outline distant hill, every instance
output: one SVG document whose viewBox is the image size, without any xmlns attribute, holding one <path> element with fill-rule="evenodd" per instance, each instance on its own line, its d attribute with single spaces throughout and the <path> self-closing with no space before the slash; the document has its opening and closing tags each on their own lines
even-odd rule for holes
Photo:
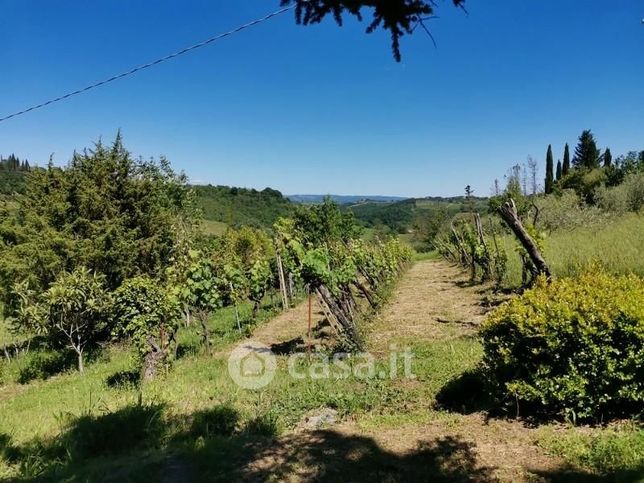
<svg viewBox="0 0 644 483">
<path fill-rule="evenodd" d="M 285 196 L 291 201 L 297 203 L 319 203 L 323 201 L 326 196 L 330 197 L 335 202 L 342 205 L 347 204 L 351 204 L 363 202 L 392 202 L 405 200 L 405 197 L 393 196 L 371 195 L 335 195 L 331 194 L 327 195 L 309 194 L 296 194 Z"/>
<path fill-rule="evenodd" d="M 202 210 L 204 218 L 214 227 L 211 231 L 221 230 L 226 226 L 236 226 L 245 225 L 268 228 L 281 216 L 289 215 L 294 205 L 278 191 L 270 188 L 259 191 L 254 189 L 241 188 L 225 186 L 199 185 L 193 185 L 198 207 Z"/>
<path fill-rule="evenodd" d="M 415 227 L 432 217 L 437 216 L 437 212 L 443 212 L 450 217 L 459 212 L 469 211 L 470 207 L 464 196 L 443 198 L 439 197 L 433 197 L 410 199 L 392 202 L 376 202 L 370 201 L 344 206 L 346 210 L 353 212 L 357 220 L 365 227 L 372 228 L 383 225 L 398 233 L 406 233 L 413 231 Z M 472 197 L 471 203 L 475 211 L 482 212 L 487 211 L 487 198 Z"/>
</svg>

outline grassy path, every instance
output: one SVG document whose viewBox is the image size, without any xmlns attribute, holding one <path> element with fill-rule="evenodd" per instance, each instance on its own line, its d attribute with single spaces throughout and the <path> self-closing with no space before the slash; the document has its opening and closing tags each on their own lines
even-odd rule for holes
<svg viewBox="0 0 644 483">
<path fill-rule="evenodd" d="M 35 475 L 49 481 L 344 481 L 545 481 L 562 476 L 562 461 L 547 454 L 540 445 L 544 438 L 562 439 L 568 430 L 560 425 L 529 427 L 516 420 L 488 417 L 477 390 L 477 380 L 467 373 L 478 365 L 483 352 L 475 331 L 493 302 L 486 287 L 470 284 L 466 273 L 442 261 L 416 262 L 393 289 L 390 300 L 366 327 L 367 348 L 375 357 L 375 374 L 369 377 L 313 378 L 310 374 L 325 352 L 302 364 L 309 377 L 292 377 L 287 370 L 289 355 L 306 347 L 308 301 L 257 325 L 250 339 L 240 338 L 232 311 L 222 311 L 210 322 L 218 341 L 212 357 L 200 350 L 198 336 L 186 334 L 187 349 L 165 375 L 139 385 L 127 381 L 133 366 L 127 351 L 117 346 L 87 368 L 85 375 L 70 371 L 23 385 L 12 383 L 0 390 L 0 481 L 29 481 Z M 237 386 L 229 376 L 227 360 L 231 350 L 251 339 L 269 345 L 278 356 L 275 379 L 261 390 L 250 391 Z M 413 378 L 386 378 L 391 346 L 411 350 Z M 335 421 L 312 430 L 307 423 L 321 413 L 335 413 Z M 314 301 L 314 324 L 321 319 L 320 309 Z M 588 473 L 579 472 L 575 481 L 587 481 Z"/>
<path fill-rule="evenodd" d="M 469 285 L 467 274 L 443 261 L 421 261 L 414 265 L 396 287 L 390 301 L 374 322 L 368 337 L 370 351 L 384 357 L 392 344 L 400 348 L 411 344 L 417 354 L 416 368 L 420 373 L 417 381 L 406 381 L 399 386 L 400 390 L 420 394 L 420 400 L 394 414 L 375 411 L 353 416 L 323 430 L 308 432 L 297 431 L 283 435 L 264 448 L 242 471 L 246 478 L 257 481 L 272 477 L 278 480 L 299 481 L 311 479 L 357 481 L 372 478 L 399 481 L 533 481 L 541 473 L 546 474 L 560 465 L 560 461 L 546 455 L 535 443 L 537 430 L 529 428 L 516 421 L 489 419 L 481 412 L 462 414 L 433 408 L 436 390 L 443 384 L 445 368 L 437 366 L 434 374 L 424 372 L 425 354 L 431 359 L 445 347 L 452 347 L 446 353 L 458 362 L 463 350 L 478 343 L 473 339 L 477 326 L 483 319 L 488 304 L 485 287 Z M 273 335 L 287 318 L 281 317 L 262 328 L 261 335 L 268 333 Z"/>
</svg>

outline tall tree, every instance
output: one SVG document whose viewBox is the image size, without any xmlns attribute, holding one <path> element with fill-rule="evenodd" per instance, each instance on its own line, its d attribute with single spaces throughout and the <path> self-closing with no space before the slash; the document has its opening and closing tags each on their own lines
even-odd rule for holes
<svg viewBox="0 0 644 483">
<path fill-rule="evenodd" d="M 609 148 L 606 148 L 606 149 L 603 155 L 604 165 L 604 167 L 608 167 L 612 166 L 612 154 Z"/>
<path fill-rule="evenodd" d="M 566 176 L 569 173 L 570 169 L 570 160 L 569 145 L 566 143 L 564 150 L 563 164 L 562 167 L 562 176 Z"/>
<path fill-rule="evenodd" d="M 573 160 L 573 165 L 576 167 L 581 167 L 591 169 L 599 167 L 599 163 L 600 151 L 598 150 L 594 136 L 590 130 L 584 130 L 580 136 L 575 150 L 575 154 Z"/>
<path fill-rule="evenodd" d="M 558 160 L 556 167 L 556 173 L 555 180 L 558 181 L 561 179 L 562 175 L 562 165 L 561 160 Z"/>
<path fill-rule="evenodd" d="M 546 169 L 545 184 L 544 186 L 546 195 L 553 192 L 554 179 L 553 160 L 552 147 L 553 146 L 549 145 L 547 150 L 546 161 Z"/>
<path fill-rule="evenodd" d="M 11 312 L 16 301 L 11 289 L 15 282 L 27 280 L 31 289 L 45 292 L 59 274 L 83 267 L 103 276 L 106 288 L 113 291 L 124 279 L 139 275 L 148 275 L 154 278 L 163 277 L 168 266 L 177 254 L 177 225 L 186 223 L 191 207 L 191 194 L 186 185 L 185 177 L 173 174 L 168 162 L 162 159 L 160 163 L 134 159 L 123 146 L 119 134 L 111 148 L 98 143 L 94 149 L 74 156 L 67 167 L 59 168 L 50 163 L 46 169 L 34 170 L 27 181 L 25 194 L 17 198 L 15 211 L 0 222 L 0 297 L 5 302 L 4 309 Z"/>
</svg>

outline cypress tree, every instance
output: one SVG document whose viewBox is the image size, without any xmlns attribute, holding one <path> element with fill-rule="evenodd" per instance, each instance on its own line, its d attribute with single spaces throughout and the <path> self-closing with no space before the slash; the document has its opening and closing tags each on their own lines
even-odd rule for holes
<svg viewBox="0 0 644 483">
<path fill-rule="evenodd" d="M 545 193 L 548 194 L 552 193 L 553 189 L 554 182 L 553 165 L 553 161 L 552 148 L 549 144 L 546 157 L 546 166 L 545 189 Z"/>
<path fill-rule="evenodd" d="M 570 169 L 570 162 L 569 145 L 566 143 L 564 151 L 563 163 L 562 168 L 562 176 L 566 176 L 569 173 Z"/>
<path fill-rule="evenodd" d="M 558 181 L 561 179 L 562 175 L 562 165 L 561 160 L 558 160 L 556 167 L 556 174 L 555 178 L 557 182 Z"/>
<path fill-rule="evenodd" d="M 582 167 L 592 169 L 599 167 L 599 160 L 600 152 L 597 148 L 594 136 L 590 130 L 584 130 L 580 136 L 575 151 L 575 155 L 573 159 L 573 165 L 576 167 Z"/>
<path fill-rule="evenodd" d="M 606 148 L 606 149 L 603 156 L 604 162 L 604 167 L 608 167 L 612 166 L 612 154 L 609 148 Z"/>
</svg>

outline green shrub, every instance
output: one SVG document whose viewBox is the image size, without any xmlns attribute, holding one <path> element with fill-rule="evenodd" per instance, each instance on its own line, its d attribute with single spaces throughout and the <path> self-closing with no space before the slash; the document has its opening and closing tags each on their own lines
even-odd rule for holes
<svg viewBox="0 0 644 483">
<path fill-rule="evenodd" d="M 639 212 L 644 206 L 644 172 L 636 172 L 626 176 L 622 184 L 614 187 L 608 187 L 602 186 L 597 189 L 595 196 L 598 202 L 598 206 L 604 210 L 621 213 L 629 211 Z"/>
<path fill-rule="evenodd" d="M 541 279 L 534 288 L 497 309 L 483 325 L 484 364 L 497 396 L 508 403 L 517 403 L 521 410 L 569 417 L 582 420 L 606 418 L 622 414 L 633 414 L 640 410 L 644 401 L 644 279 L 634 275 L 615 277 L 596 270 L 581 275 L 578 279 L 561 279 L 548 284 Z"/>
<path fill-rule="evenodd" d="M 603 222 L 609 217 L 595 206 L 586 205 L 580 197 L 573 190 L 565 190 L 559 195 L 555 195 L 543 197 L 536 199 L 535 203 L 539 210 L 539 214 L 537 220 L 537 228 L 552 232 L 558 230 L 569 230 L 581 227 L 598 224 Z"/>
</svg>

